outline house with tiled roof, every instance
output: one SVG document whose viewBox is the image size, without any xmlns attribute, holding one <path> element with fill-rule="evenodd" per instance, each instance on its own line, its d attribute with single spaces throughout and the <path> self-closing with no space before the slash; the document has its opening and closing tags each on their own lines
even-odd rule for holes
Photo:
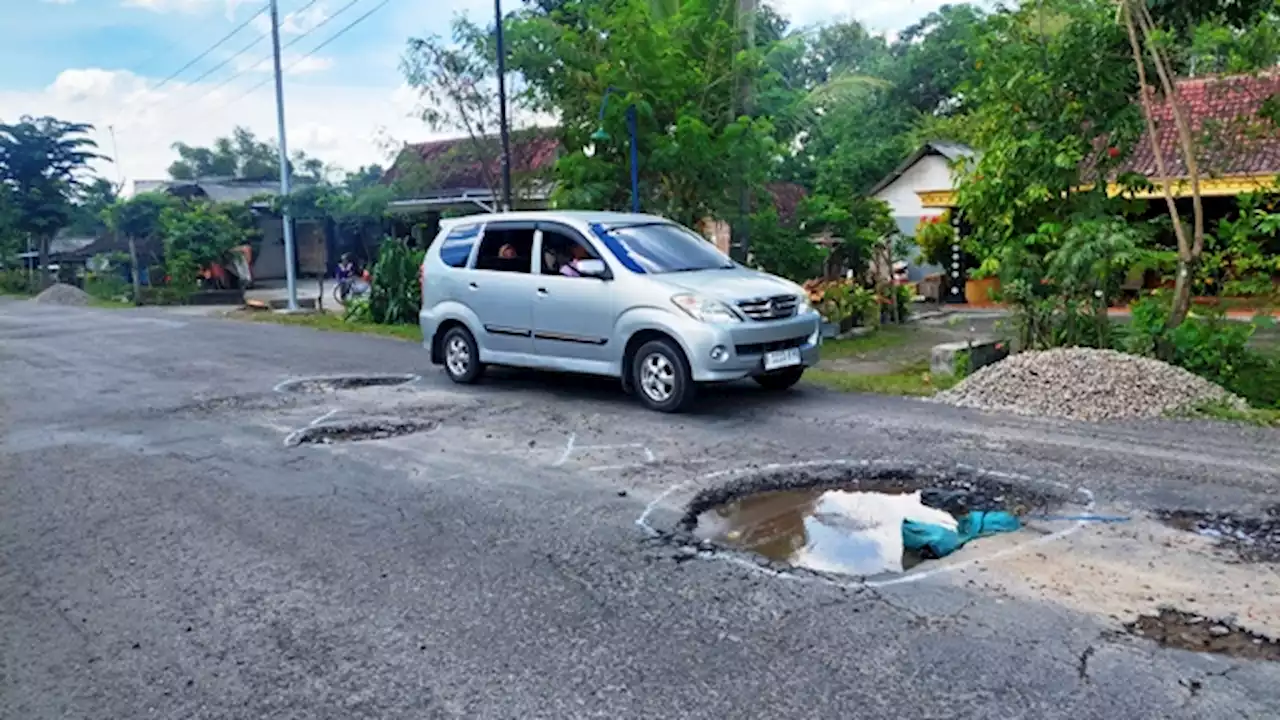
<svg viewBox="0 0 1280 720">
<path fill-rule="evenodd" d="M 1275 186 L 1280 176 L 1280 132 L 1260 116 L 1269 100 L 1280 95 L 1280 73 L 1252 76 L 1216 76 L 1177 79 L 1178 95 L 1186 110 L 1198 148 L 1197 160 L 1200 167 L 1202 198 L 1230 198 L 1244 193 Z M 1175 197 L 1189 197 L 1191 193 L 1189 174 L 1178 141 L 1178 132 L 1171 103 L 1162 96 L 1154 100 L 1157 139 L 1165 161 Z M 1154 183 L 1160 179 L 1150 133 L 1144 132 L 1132 152 L 1110 180 L 1109 191 L 1118 195 L 1122 188 L 1113 181 L 1122 173 L 1133 172 L 1147 177 Z M 948 185 L 917 190 L 922 207 L 940 209 L 955 207 L 955 190 Z M 1138 199 L 1156 199 L 1164 197 L 1162 187 L 1156 186 L 1136 193 Z"/>
<path fill-rule="evenodd" d="M 501 205 L 501 144 L 495 137 L 461 137 L 405 145 L 383 178 L 383 183 L 398 186 L 402 196 L 389 205 L 393 211 L 435 213 L 452 210 L 491 211 Z M 512 133 L 510 141 L 513 204 L 522 209 L 544 208 L 552 190 L 550 173 L 560 152 L 560 143 L 550 130 L 535 129 Z"/>
</svg>

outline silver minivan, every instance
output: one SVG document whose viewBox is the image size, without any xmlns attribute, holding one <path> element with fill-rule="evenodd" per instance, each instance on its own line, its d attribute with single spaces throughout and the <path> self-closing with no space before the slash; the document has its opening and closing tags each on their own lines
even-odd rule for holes
<svg viewBox="0 0 1280 720">
<path fill-rule="evenodd" d="M 480 215 L 446 221 L 426 254 L 422 270 L 421 328 L 433 362 L 443 365 L 450 378 L 457 383 L 476 383 L 488 364 L 617 377 L 652 410 L 678 412 L 692 401 L 698 384 L 725 382 L 750 377 L 767 389 L 782 390 L 797 384 L 806 368 L 818 362 L 820 320 L 801 287 L 791 282 L 735 263 L 695 232 L 661 217 L 638 214 L 545 211 Z"/>
</svg>

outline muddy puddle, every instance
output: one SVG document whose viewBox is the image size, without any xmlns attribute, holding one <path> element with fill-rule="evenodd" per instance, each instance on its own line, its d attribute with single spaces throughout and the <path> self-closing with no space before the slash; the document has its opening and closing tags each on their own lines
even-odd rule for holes
<svg viewBox="0 0 1280 720">
<path fill-rule="evenodd" d="M 971 512 L 1004 511 L 1017 516 L 1058 506 L 1064 499 L 978 473 L 926 471 L 914 468 L 844 467 L 781 471 L 748 477 L 698 493 L 688 504 L 681 526 L 698 541 L 755 554 L 773 563 L 825 573 L 863 577 L 903 572 L 938 554 L 929 547 L 923 550 L 909 549 L 904 539 L 904 520 L 955 531 L 960 520 Z"/>
<path fill-rule="evenodd" d="M 1166 524 L 1182 531 L 1191 532 L 1216 541 L 1219 548 L 1235 553 L 1244 562 L 1280 563 L 1280 504 L 1266 509 L 1262 516 L 1253 517 L 1230 513 L 1212 513 L 1189 510 L 1164 511 L 1157 514 L 1159 519 Z"/>
<path fill-rule="evenodd" d="M 274 388 L 279 392 L 294 393 L 326 393 L 372 387 L 387 387 L 407 384 L 417 380 L 418 376 L 411 374 L 393 375 L 353 375 L 322 377 L 300 378 L 282 382 Z"/>
<path fill-rule="evenodd" d="M 384 439 L 429 431 L 437 427 L 438 423 L 432 421 L 390 420 L 361 420 L 352 422 L 320 424 L 308 427 L 294 433 L 287 440 L 288 445 L 315 444 L 326 444 Z"/>
<path fill-rule="evenodd" d="M 924 558 L 920 553 L 904 549 L 901 530 L 903 503 L 911 497 L 905 493 L 851 492 L 836 490 L 793 490 L 770 492 L 739 499 L 704 513 L 699 517 L 696 534 L 702 539 L 756 553 L 776 562 L 817 571 L 858 576 L 899 573 L 918 565 Z"/>
<path fill-rule="evenodd" d="M 1196 652 L 1213 653 L 1254 660 L 1280 661 L 1280 641 L 1251 632 L 1228 621 L 1214 619 L 1170 608 L 1164 608 L 1156 615 L 1144 615 L 1124 627 L 1129 633 L 1150 639 L 1161 645 Z"/>
</svg>

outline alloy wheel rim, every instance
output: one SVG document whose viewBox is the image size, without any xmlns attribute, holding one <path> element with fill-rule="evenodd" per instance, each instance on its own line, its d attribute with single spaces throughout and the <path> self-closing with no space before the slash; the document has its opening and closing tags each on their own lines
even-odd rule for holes
<svg viewBox="0 0 1280 720">
<path fill-rule="evenodd" d="M 463 338 L 455 336 L 449 340 L 446 350 L 446 363 L 451 373 L 456 376 L 461 376 L 466 374 L 469 368 L 470 360 L 470 349 Z"/>
<path fill-rule="evenodd" d="M 671 361 L 664 355 L 659 353 L 652 353 L 644 358 L 641 364 L 640 383 L 641 389 L 649 399 L 657 403 L 663 403 L 669 400 L 675 392 L 676 386 L 676 377 L 675 368 Z"/>
</svg>

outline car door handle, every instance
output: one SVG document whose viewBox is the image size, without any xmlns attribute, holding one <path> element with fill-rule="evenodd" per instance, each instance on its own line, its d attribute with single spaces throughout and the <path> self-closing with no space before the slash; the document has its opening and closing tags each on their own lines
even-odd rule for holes
<svg viewBox="0 0 1280 720">
<path fill-rule="evenodd" d="M 478 287 L 477 283 L 473 282 L 469 282 L 468 284 L 470 289 L 472 290 L 476 290 L 479 288 Z"/>
<path fill-rule="evenodd" d="M 548 295 L 548 291 L 544 288 L 538 288 L 536 293 L 540 296 L 546 296 Z"/>
</svg>

